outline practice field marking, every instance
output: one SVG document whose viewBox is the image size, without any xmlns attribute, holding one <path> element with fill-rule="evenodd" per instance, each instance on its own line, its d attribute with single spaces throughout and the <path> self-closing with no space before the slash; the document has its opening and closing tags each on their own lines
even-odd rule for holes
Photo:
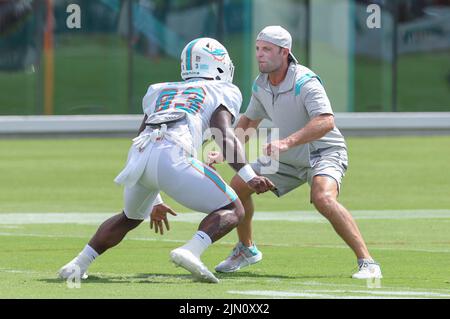
<svg viewBox="0 0 450 319">
<path fill-rule="evenodd" d="M 312 298 L 329 298 L 334 299 L 336 298 L 341 299 L 374 298 L 378 299 L 380 298 L 397 299 L 408 298 L 406 299 L 425 298 L 435 298 L 439 297 L 446 298 L 450 298 L 450 294 L 427 292 L 413 291 L 396 291 L 374 290 L 311 290 L 309 289 L 298 292 L 286 291 L 258 290 L 239 291 L 233 290 L 227 292 L 231 294 L 235 294 L 279 298 L 295 297 Z M 348 293 L 357 294 L 364 294 L 362 295 L 348 295 Z M 339 295 L 344 294 L 346 295 Z"/>
<path fill-rule="evenodd" d="M 316 298 L 339 299 L 399 299 L 450 298 L 450 294 L 446 293 L 448 290 L 438 289 L 431 289 L 428 291 L 422 291 L 410 288 L 398 287 L 385 287 L 382 289 L 372 289 L 362 290 L 360 285 L 336 284 L 330 284 L 314 282 L 300 282 L 299 284 L 308 288 L 295 291 L 257 290 L 231 290 L 226 292 L 230 294 L 234 294 L 252 296 L 259 296 L 273 298 Z M 55 272 L 28 270 L 30 269 L 22 269 L 0 268 L 0 273 L 16 274 L 20 274 L 28 276 L 37 276 L 41 277 L 56 276 Z M 110 276 L 115 277 L 119 276 L 124 277 L 130 276 L 133 277 L 133 274 L 123 275 L 116 273 L 101 272 L 97 273 L 95 272 L 90 274 L 95 277 Z M 174 278 L 156 274 L 147 276 L 147 280 L 158 279 L 169 279 L 173 281 Z M 325 286 L 336 287 L 336 289 L 325 289 L 321 288 L 317 289 L 311 289 L 311 286 Z M 258 281 L 249 278 L 245 280 L 246 283 Z M 266 279 L 266 282 L 270 282 L 270 279 Z M 347 289 L 342 287 L 350 287 Z M 180 281 L 184 280 L 182 277 Z"/>
<path fill-rule="evenodd" d="M 114 215 L 113 213 L 84 213 L 71 212 L 67 213 L 0 213 L 0 225 L 40 224 L 51 224 L 55 223 L 70 224 L 99 224 L 108 218 Z M 433 210 L 421 209 L 419 210 L 356 210 L 351 212 L 354 218 L 358 220 L 369 220 L 380 219 L 387 220 L 418 219 L 431 219 L 450 218 L 450 210 Z M 279 221 L 302 222 L 314 222 L 325 223 L 329 222 L 319 213 L 314 211 L 298 211 L 268 212 L 256 211 L 254 217 L 254 221 Z M 178 216 L 169 218 L 171 222 L 180 222 L 197 223 L 201 221 L 206 215 L 202 213 L 191 212 L 187 213 L 179 213 Z"/>
<path fill-rule="evenodd" d="M 16 233 L 0 232 L 0 236 L 15 237 L 13 236 L 22 237 L 31 237 L 52 238 L 69 238 L 88 239 L 92 236 L 89 235 L 84 236 L 78 235 L 80 236 L 74 235 L 49 235 L 45 234 L 29 233 Z M 167 239 L 151 238 L 129 237 L 124 238 L 129 240 L 148 241 L 160 241 L 167 242 L 184 243 L 187 241 L 185 240 L 173 240 Z"/>
<path fill-rule="evenodd" d="M 327 287 L 338 288 L 343 289 L 341 288 L 347 287 L 350 289 L 354 289 L 358 290 L 362 287 L 360 285 L 350 284 L 344 284 L 342 283 L 338 284 L 328 283 L 313 281 L 303 281 L 305 282 L 299 282 L 294 284 L 299 285 L 310 287 L 314 286 L 315 287 Z M 398 286 L 394 287 L 390 286 L 391 287 L 383 287 L 383 289 L 399 290 L 404 291 L 410 292 L 414 292 L 414 288 L 406 287 L 402 287 Z M 450 290 L 447 289 L 433 288 L 431 290 L 437 293 L 442 293 L 449 294 Z"/>
<path fill-rule="evenodd" d="M 53 238 L 68 238 L 89 239 L 92 235 L 88 235 L 82 236 L 61 234 L 59 235 L 53 235 L 33 233 L 5 232 L 0 232 L 0 236 L 13 237 L 30 237 Z M 261 247 L 265 246 L 282 247 L 305 247 L 341 249 L 348 249 L 348 247 L 344 245 L 326 245 L 304 244 L 297 244 L 293 245 L 291 244 L 267 243 L 263 243 L 259 242 Z M 378 247 L 373 248 L 379 250 L 411 251 L 419 252 L 436 253 L 450 253 L 450 249 L 424 249 L 418 248 Z M 186 243 L 186 240 L 164 239 L 166 238 L 138 237 L 128 236 L 124 239 L 128 240 L 145 241 L 165 242 L 182 243 Z M 236 242 L 222 241 L 215 244 L 219 245 L 234 245 Z"/>
<path fill-rule="evenodd" d="M 14 273 L 29 274 L 39 274 L 40 272 L 30 270 L 26 270 L 10 269 L 0 268 L 0 272 L 10 273 Z"/>
</svg>

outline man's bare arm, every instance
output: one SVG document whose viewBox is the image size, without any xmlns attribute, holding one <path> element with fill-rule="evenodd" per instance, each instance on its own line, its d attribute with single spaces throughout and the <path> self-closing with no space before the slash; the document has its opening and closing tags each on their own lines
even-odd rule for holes
<svg viewBox="0 0 450 319">
<path fill-rule="evenodd" d="M 301 129 L 287 137 L 281 140 L 274 141 L 264 146 L 264 153 L 270 156 L 274 155 L 276 157 L 278 153 L 284 152 L 296 146 L 308 143 L 318 139 L 322 137 L 334 128 L 334 116 L 331 114 L 324 114 L 316 117 L 310 120 L 305 127 Z"/>
<path fill-rule="evenodd" d="M 220 107 L 216 109 L 211 118 L 210 123 L 211 128 L 215 128 L 219 130 L 221 134 L 220 138 L 215 137 L 216 142 L 222 150 L 223 158 L 227 160 L 229 164 L 235 171 L 239 171 L 246 163 L 245 151 L 241 143 L 233 131 L 231 127 L 232 115 L 224 106 L 220 106 Z M 233 154 L 233 158 L 227 158 L 227 154 Z"/>
<path fill-rule="evenodd" d="M 310 120 L 307 125 L 303 128 L 287 137 L 286 141 L 289 148 L 308 143 L 318 139 L 325 135 L 335 127 L 333 114 L 322 114 Z"/>
</svg>

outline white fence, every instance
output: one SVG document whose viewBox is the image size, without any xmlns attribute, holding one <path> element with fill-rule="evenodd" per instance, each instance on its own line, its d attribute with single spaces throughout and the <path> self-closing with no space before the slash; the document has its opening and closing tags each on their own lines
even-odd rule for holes
<svg viewBox="0 0 450 319">
<path fill-rule="evenodd" d="M 143 115 L 77 115 L 75 116 L 0 116 L 0 137 L 17 137 L 68 136 L 72 135 L 79 136 L 131 136 L 135 135 L 142 121 Z M 336 126 L 347 136 L 368 136 L 411 135 L 450 135 L 450 112 L 435 112 L 430 113 L 336 113 Z M 262 126 L 271 127 L 270 122 L 264 121 Z"/>
</svg>

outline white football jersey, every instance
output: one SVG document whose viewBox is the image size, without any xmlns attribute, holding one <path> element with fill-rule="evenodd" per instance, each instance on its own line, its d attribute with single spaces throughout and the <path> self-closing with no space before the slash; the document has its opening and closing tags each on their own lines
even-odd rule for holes
<svg viewBox="0 0 450 319">
<path fill-rule="evenodd" d="M 217 108 L 222 105 L 228 109 L 233 116 L 233 121 L 237 118 L 242 102 L 242 96 L 238 87 L 231 83 L 223 81 L 195 79 L 179 82 L 171 82 L 154 84 L 149 87 L 142 104 L 144 113 L 149 117 L 152 113 L 176 111 L 183 111 L 187 113 L 188 123 L 190 130 L 194 140 L 192 141 L 195 148 L 199 147 L 203 141 L 204 133 L 210 126 L 210 122 L 212 115 Z"/>
<path fill-rule="evenodd" d="M 215 171 L 195 158 L 198 149 L 203 141 L 205 131 L 210 127 L 211 118 L 215 110 L 221 105 L 227 108 L 233 116 L 233 121 L 237 118 L 242 101 L 242 94 L 237 87 L 231 83 L 223 81 L 196 79 L 182 82 L 159 83 L 150 86 L 142 102 L 144 113 L 153 120 L 168 119 L 167 112 L 185 112 L 187 116 L 172 124 L 158 128 L 147 127 L 140 135 L 144 139 L 148 138 L 151 142 L 144 147 L 136 147 L 134 143 L 130 149 L 126 166 L 115 179 L 116 184 L 125 185 L 125 215 L 131 219 L 145 219 L 150 213 L 155 199 L 161 190 L 185 206 L 197 211 L 209 213 L 229 204 L 237 199 L 237 195 Z M 163 138 L 150 139 L 156 133 L 161 133 Z M 208 200 L 204 199 L 208 192 Z"/>
</svg>

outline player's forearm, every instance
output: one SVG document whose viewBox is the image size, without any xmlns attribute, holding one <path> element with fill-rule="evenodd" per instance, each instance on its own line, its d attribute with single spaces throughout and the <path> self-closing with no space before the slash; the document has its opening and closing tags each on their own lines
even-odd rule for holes
<svg viewBox="0 0 450 319">
<path fill-rule="evenodd" d="M 288 148 L 291 148 L 299 145 L 306 144 L 321 138 L 334 128 L 334 117 L 331 115 L 321 115 L 323 116 L 318 116 L 312 119 L 305 127 L 285 138 Z"/>
<path fill-rule="evenodd" d="M 234 131 L 239 140 L 244 144 L 247 143 L 250 138 L 254 135 L 256 135 L 256 129 L 261 121 L 262 120 L 252 120 L 248 118 L 244 115 L 242 115 L 239 120 L 236 126 Z"/>
<path fill-rule="evenodd" d="M 245 152 L 244 148 L 242 144 L 234 133 L 232 129 L 230 129 L 224 132 L 222 141 L 218 143 L 222 150 L 223 157 L 228 163 L 235 171 L 239 171 L 246 163 L 246 159 Z"/>
</svg>

